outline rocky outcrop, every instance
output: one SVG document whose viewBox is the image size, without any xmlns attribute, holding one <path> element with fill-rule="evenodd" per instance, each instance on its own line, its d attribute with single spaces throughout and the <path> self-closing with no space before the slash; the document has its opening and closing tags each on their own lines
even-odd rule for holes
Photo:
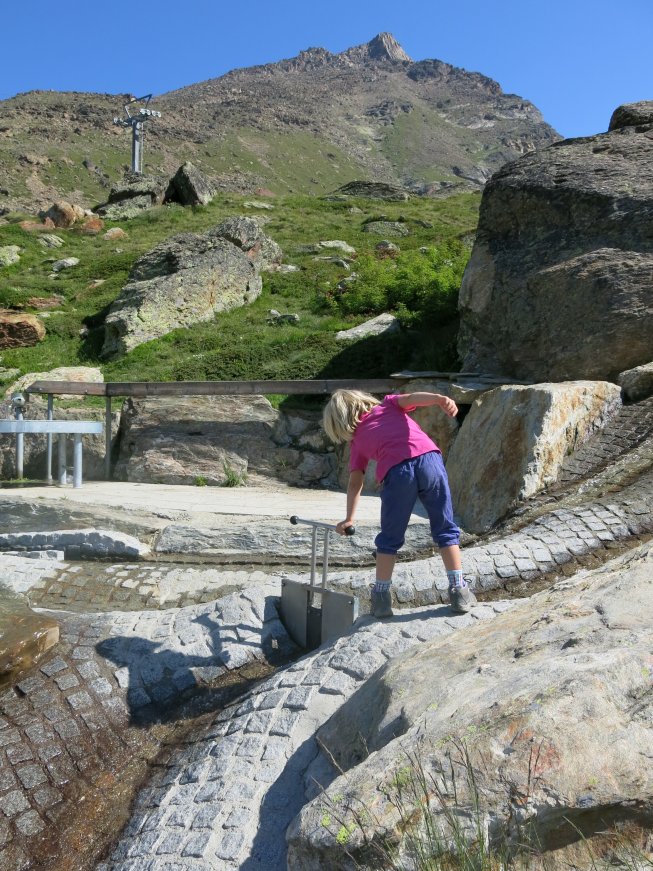
<svg viewBox="0 0 653 871">
<path fill-rule="evenodd" d="M 500 387 L 485 394 L 474 402 L 448 455 L 447 466 L 454 505 L 461 524 L 469 532 L 486 531 L 518 501 L 534 495 L 556 479 L 565 459 L 615 414 L 621 406 L 619 386 L 604 382 L 577 382 L 571 383 Z"/>
<path fill-rule="evenodd" d="M 454 637 L 429 641 L 384 665 L 317 733 L 325 764 L 322 782 L 330 785 L 303 809 L 287 832 L 290 871 L 383 866 L 383 850 L 390 848 L 401 862 L 417 839 L 428 847 L 437 836 L 446 852 L 456 853 L 484 832 L 490 846 L 500 855 L 502 844 L 515 851 L 526 842 L 557 864 L 594 854 L 598 859 L 607 846 L 602 836 L 612 825 L 631 825 L 633 840 L 653 824 L 653 775 L 642 759 L 653 753 L 649 667 L 645 667 L 653 640 L 649 616 L 653 603 L 653 549 L 648 545 L 621 561 L 561 583 L 490 621 L 459 631 Z"/>
<path fill-rule="evenodd" d="M 109 220 L 121 220 L 131 218 L 156 205 L 160 205 L 163 201 L 168 182 L 165 178 L 140 174 L 131 172 L 126 172 L 123 178 L 122 183 L 112 188 L 107 201 L 93 209 L 96 213 Z"/>
<path fill-rule="evenodd" d="M 207 205 L 215 196 L 215 188 L 202 172 L 189 161 L 185 161 L 179 168 L 170 181 L 164 197 L 164 202 L 176 202 L 185 206 Z"/>
<path fill-rule="evenodd" d="M 359 197 L 373 199 L 380 199 L 394 201 L 407 201 L 410 197 L 409 193 L 405 190 L 397 186 L 383 182 L 363 181 L 358 180 L 346 183 L 337 189 L 333 194 L 345 197 Z"/>
<path fill-rule="evenodd" d="M 653 343 L 653 123 L 641 123 L 647 117 L 640 103 L 632 118 L 627 106 L 618 111 L 619 127 L 600 135 L 563 141 L 509 164 L 493 176 L 483 195 L 477 237 L 463 280 L 460 296 L 461 325 L 458 347 L 465 367 L 536 381 L 587 379 L 614 380 L 621 371 L 649 362 Z M 621 126 L 634 117 L 639 126 Z"/>
<path fill-rule="evenodd" d="M 363 228 L 364 232 L 384 236 L 399 237 L 408 236 L 410 232 L 408 226 L 403 222 L 395 221 L 380 220 L 376 221 L 371 221 L 365 224 Z"/>
<path fill-rule="evenodd" d="M 100 369 L 93 367 L 59 367 L 45 372 L 31 372 L 22 376 L 5 390 L 5 398 L 10 398 L 14 393 L 23 391 L 37 381 L 64 381 L 80 383 L 104 383 L 104 377 Z M 76 395 L 62 394 L 59 399 L 76 399 Z"/>
<path fill-rule="evenodd" d="M 9 266 L 19 262 L 20 260 L 20 247 L 16 245 L 9 245 L 0 247 L 0 267 L 5 266 Z"/>
<path fill-rule="evenodd" d="M 630 401 L 635 402 L 639 401 L 648 397 L 653 396 L 653 362 L 651 362 L 620 373 L 618 380 L 625 398 Z"/>
<path fill-rule="evenodd" d="M 253 218 L 235 216 L 227 219 L 210 232 L 211 237 L 222 238 L 227 240 L 242 250 L 260 271 L 266 271 L 278 267 L 282 259 L 282 251 L 279 245 L 262 232 L 260 223 Z"/>
<path fill-rule="evenodd" d="M 114 477 L 134 482 L 226 486 L 243 485 L 250 475 L 259 475 L 306 486 L 335 483 L 335 454 L 327 450 L 326 438 L 314 416 L 297 414 L 286 416 L 275 410 L 265 398 L 260 396 L 218 396 L 214 397 L 185 397 L 127 401 L 124 406 L 120 453 Z"/>
<path fill-rule="evenodd" d="M 62 200 L 54 203 L 51 207 L 39 215 L 45 222 L 48 218 L 54 227 L 66 229 L 72 227 L 75 223 L 84 219 L 85 215 L 84 209 L 79 206 Z"/>
<path fill-rule="evenodd" d="M 217 228 L 201 235 L 186 233 L 169 238 L 136 261 L 126 285 L 111 306 L 105 322 L 105 339 L 102 351 L 104 357 L 113 357 L 131 350 L 138 345 L 176 329 L 212 319 L 216 313 L 247 304 L 257 298 L 263 288 L 256 256 L 263 257 L 264 244 L 259 238 L 246 253 L 222 235 Z M 260 238 L 260 229 L 255 225 Z"/>
<path fill-rule="evenodd" d="M 45 338 L 46 330 L 41 319 L 34 315 L 26 314 L 17 314 L 5 311 L 0 311 L 0 350 L 22 347 L 29 347 L 37 344 Z"/>
<path fill-rule="evenodd" d="M 397 333 L 400 329 L 400 325 L 398 319 L 393 315 L 389 313 L 384 313 L 351 329 L 338 331 L 336 334 L 336 341 L 355 341 L 370 336 Z"/>
</svg>

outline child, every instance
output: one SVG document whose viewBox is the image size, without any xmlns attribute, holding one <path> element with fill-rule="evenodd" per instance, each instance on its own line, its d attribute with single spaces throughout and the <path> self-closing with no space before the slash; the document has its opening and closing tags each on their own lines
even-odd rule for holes
<svg viewBox="0 0 653 871">
<path fill-rule="evenodd" d="M 438 544 L 448 577 L 450 604 L 455 613 L 466 613 L 477 601 L 462 576 L 459 542 L 460 531 L 454 522 L 448 482 L 441 453 L 437 446 L 407 414 L 419 407 L 438 405 L 450 417 L 456 416 L 458 408 L 452 399 L 440 394 L 424 392 L 387 395 L 381 403 L 371 395 L 355 390 L 338 390 L 332 395 L 323 412 L 323 426 L 329 438 L 336 443 L 351 442 L 349 481 L 347 491 L 347 517 L 335 527 L 340 534 L 352 524 L 363 485 L 365 471 L 370 459 L 377 462 L 376 478 L 381 482 L 381 531 L 376 538 L 376 581 L 371 591 L 372 613 L 378 619 L 392 616 L 391 581 L 397 553 L 404 543 L 404 534 L 418 496 L 429 516 L 433 540 Z"/>
</svg>

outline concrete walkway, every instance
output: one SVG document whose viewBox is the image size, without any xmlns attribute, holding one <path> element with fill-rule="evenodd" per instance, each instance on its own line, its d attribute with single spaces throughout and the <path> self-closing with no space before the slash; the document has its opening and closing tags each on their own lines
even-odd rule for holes
<svg viewBox="0 0 653 871">
<path fill-rule="evenodd" d="M 340 521 L 345 515 L 346 496 L 341 492 L 294 488 L 275 482 L 273 486 L 248 486 L 235 488 L 215 487 L 198 487 L 120 482 L 93 482 L 87 482 L 80 488 L 51 486 L 14 488 L 0 491 L 0 502 L 58 502 L 69 507 L 83 506 L 133 510 L 171 518 L 181 513 L 207 516 L 214 515 L 216 520 L 225 515 L 277 518 L 287 518 L 293 514 L 332 523 Z M 378 523 L 380 506 L 379 495 L 363 495 L 359 502 L 358 517 L 364 523 Z"/>
</svg>

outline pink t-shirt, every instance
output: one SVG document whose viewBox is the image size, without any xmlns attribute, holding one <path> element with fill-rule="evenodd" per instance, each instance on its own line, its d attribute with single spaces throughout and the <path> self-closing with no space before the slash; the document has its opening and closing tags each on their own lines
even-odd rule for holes
<svg viewBox="0 0 653 871">
<path fill-rule="evenodd" d="M 440 452 L 437 446 L 407 413 L 415 410 L 416 406 L 401 408 L 398 404 L 399 394 L 387 395 L 381 404 L 373 408 L 361 418 L 356 428 L 351 444 L 349 470 L 354 471 L 365 471 L 370 460 L 377 461 L 376 477 L 381 482 L 391 467 L 408 459 L 419 456 L 434 450 Z"/>
</svg>

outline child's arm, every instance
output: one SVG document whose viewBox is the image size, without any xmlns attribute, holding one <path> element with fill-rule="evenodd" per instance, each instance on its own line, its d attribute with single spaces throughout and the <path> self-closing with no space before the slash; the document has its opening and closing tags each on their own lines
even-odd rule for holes
<svg viewBox="0 0 653 871">
<path fill-rule="evenodd" d="M 456 403 L 449 397 L 436 393 L 420 392 L 399 395 L 396 403 L 403 409 L 436 405 L 440 406 L 445 413 L 451 417 L 455 417 L 458 411 Z"/>
<path fill-rule="evenodd" d="M 346 519 L 337 524 L 336 530 L 340 535 L 345 535 L 345 528 L 353 525 L 354 518 L 360 495 L 362 491 L 364 480 L 364 472 L 357 470 L 350 472 L 347 490 L 347 514 Z"/>
</svg>

